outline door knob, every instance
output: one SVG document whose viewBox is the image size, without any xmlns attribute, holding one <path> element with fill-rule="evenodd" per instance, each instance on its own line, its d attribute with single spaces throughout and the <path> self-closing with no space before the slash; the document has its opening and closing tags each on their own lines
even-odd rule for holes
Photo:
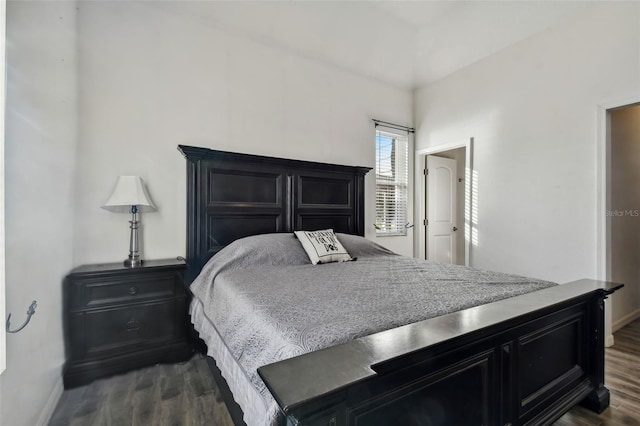
<svg viewBox="0 0 640 426">
<path fill-rule="evenodd" d="M 453 232 L 454 230 L 454 232 L 458 230 L 458 228 L 454 226 L 452 229 Z"/>
</svg>

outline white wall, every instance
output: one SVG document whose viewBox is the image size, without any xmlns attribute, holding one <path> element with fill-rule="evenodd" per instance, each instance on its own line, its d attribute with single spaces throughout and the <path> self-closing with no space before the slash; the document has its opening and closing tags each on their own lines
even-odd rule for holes
<svg viewBox="0 0 640 426">
<path fill-rule="evenodd" d="M 39 416 L 51 413 L 61 391 L 61 367 L 64 361 L 62 326 L 62 278 L 72 267 L 73 187 L 77 127 L 76 114 L 75 4 L 71 2 L 11 2 L 7 3 L 7 93 L 5 150 L 6 192 L 6 308 L 12 315 L 12 328 L 20 326 L 26 318 L 26 311 L 32 300 L 38 300 L 37 310 L 29 325 L 18 334 L 7 334 L 7 369 L 0 377 L 0 424 L 10 426 L 32 426 L 47 419 Z"/>
<path fill-rule="evenodd" d="M 596 278 L 596 219 L 605 212 L 596 211 L 596 105 L 615 99 L 639 94 L 640 87 L 640 4 L 636 2 L 596 3 L 572 19 L 485 59 L 440 81 L 415 91 L 416 150 L 425 149 L 444 143 L 474 137 L 474 168 L 477 173 L 477 244 L 471 247 L 472 266 L 564 282 L 584 277 Z"/>
<path fill-rule="evenodd" d="M 236 29 L 216 24 L 213 2 L 81 2 L 78 13 L 79 81 L 79 137 L 77 210 L 75 215 L 74 264 L 123 260 L 128 254 L 128 217 L 100 209 L 119 174 L 136 174 L 143 177 L 159 211 L 142 215 L 143 258 L 162 258 L 185 254 L 185 162 L 176 149 L 178 143 L 246 153 L 373 167 L 375 160 L 375 133 L 371 117 L 411 125 L 413 97 L 411 93 L 279 50 Z M 373 238 L 375 178 L 373 170 L 366 178 L 366 234 Z M 396 251 L 412 254 L 411 236 L 394 241 L 386 238 L 380 241 Z"/>
<path fill-rule="evenodd" d="M 611 111 L 610 116 L 610 142 L 611 146 L 609 195 L 610 199 L 607 209 L 609 214 L 611 246 L 611 280 L 625 284 L 625 288 L 611 297 L 614 330 L 634 319 L 640 314 L 640 105 Z"/>
</svg>

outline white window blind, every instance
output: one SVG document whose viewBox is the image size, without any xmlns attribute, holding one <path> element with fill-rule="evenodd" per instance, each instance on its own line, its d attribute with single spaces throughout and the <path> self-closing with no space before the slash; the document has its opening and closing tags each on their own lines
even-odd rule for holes
<svg viewBox="0 0 640 426">
<path fill-rule="evenodd" d="M 408 188 L 408 136 L 391 133 L 376 129 L 376 235 L 406 235 Z"/>
</svg>

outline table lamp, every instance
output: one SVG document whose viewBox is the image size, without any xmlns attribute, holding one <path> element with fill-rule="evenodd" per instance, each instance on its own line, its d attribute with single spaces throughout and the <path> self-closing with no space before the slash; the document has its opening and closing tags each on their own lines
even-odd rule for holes
<svg viewBox="0 0 640 426">
<path fill-rule="evenodd" d="M 137 176 L 119 176 L 115 186 L 108 200 L 102 207 L 107 210 L 120 213 L 131 213 L 130 228 L 130 232 L 129 257 L 124 262 L 125 267 L 134 267 L 141 266 L 143 261 L 140 257 L 139 251 L 138 232 L 139 225 L 138 212 L 155 211 L 156 209 L 148 194 L 141 178 Z"/>
</svg>

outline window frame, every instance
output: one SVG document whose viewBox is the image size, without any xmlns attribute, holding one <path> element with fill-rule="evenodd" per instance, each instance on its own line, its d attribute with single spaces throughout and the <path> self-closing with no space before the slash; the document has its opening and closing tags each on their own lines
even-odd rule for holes
<svg viewBox="0 0 640 426">
<path fill-rule="evenodd" d="M 397 236 L 406 236 L 409 213 L 409 195 L 410 184 L 409 180 L 410 164 L 410 143 L 409 134 L 403 132 L 377 128 L 376 126 L 375 141 L 376 158 L 375 169 L 376 176 L 375 219 L 376 237 Z M 378 219 L 378 203 L 381 192 L 379 188 L 382 185 L 395 187 L 395 191 L 403 191 L 400 196 L 396 195 L 394 210 L 396 217 L 400 215 L 400 219 L 386 220 L 380 223 Z M 396 152 L 395 158 L 391 157 L 391 179 L 380 179 L 381 174 L 380 170 L 381 166 L 379 139 L 381 137 L 391 138 L 395 147 L 394 151 Z M 403 204 L 399 207 L 405 211 L 398 213 L 398 203 Z M 399 144 L 404 152 L 397 151 Z M 391 191 L 385 191 L 386 196 Z"/>
</svg>

